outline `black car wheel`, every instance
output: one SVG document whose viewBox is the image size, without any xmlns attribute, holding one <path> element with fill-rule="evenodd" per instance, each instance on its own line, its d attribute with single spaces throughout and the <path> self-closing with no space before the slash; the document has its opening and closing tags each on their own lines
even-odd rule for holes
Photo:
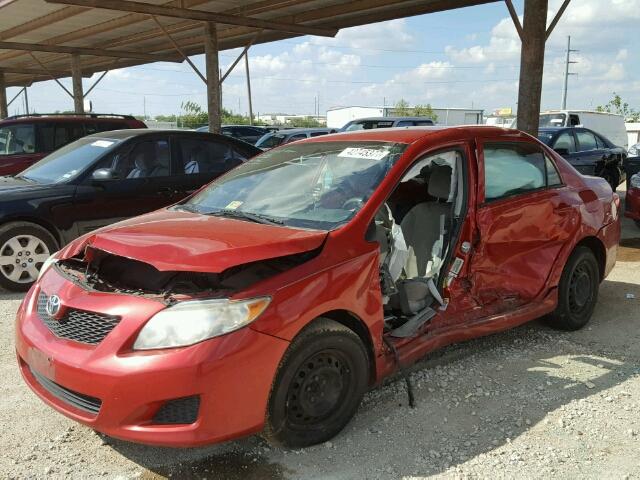
<svg viewBox="0 0 640 480">
<path fill-rule="evenodd" d="M 348 328 L 332 320 L 320 318 L 307 327 L 292 343 L 285 354 L 278 370 L 269 401 L 264 436 L 272 443 L 292 448 L 306 447 L 329 440 L 344 428 L 355 413 L 368 385 L 369 375 L 368 353 L 358 335 Z"/>
<path fill-rule="evenodd" d="M 577 330 L 585 326 L 591 318 L 597 301 L 600 279 L 598 263 L 592 251 L 586 247 L 578 247 L 573 252 L 564 268 L 560 281 L 558 291 L 558 304 L 555 311 L 548 317 L 548 321 L 551 326 L 560 329 L 570 331 Z"/>
<path fill-rule="evenodd" d="M 617 188 L 620 183 L 620 174 L 613 169 L 607 169 L 603 172 L 602 176 L 609 184 L 611 187 L 613 192 L 616 192 Z"/>
<path fill-rule="evenodd" d="M 40 269 L 45 260 L 57 249 L 57 242 L 49 232 L 38 225 L 25 222 L 13 222 L 0 227 L 0 285 L 7 289 L 14 291 L 26 291 L 37 278 Z"/>
</svg>

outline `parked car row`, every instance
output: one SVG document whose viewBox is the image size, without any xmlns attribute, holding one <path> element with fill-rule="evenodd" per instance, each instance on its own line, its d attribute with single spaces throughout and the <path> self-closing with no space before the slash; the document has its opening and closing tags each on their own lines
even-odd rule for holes
<svg viewBox="0 0 640 480">
<path fill-rule="evenodd" d="M 588 323 L 597 301 L 599 284 L 613 268 L 620 234 L 620 200 L 603 179 L 580 175 L 561 155 L 533 137 L 511 130 L 487 127 L 374 129 L 304 137 L 252 157 L 259 149 L 226 136 L 192 132 L 123 131 L 95 134 L 63 148 L 6 182 L 7 220 L 16 210 L 13 235 L 4 230 L 0 265 L 6 285 L 18 288 L 36 279 L 17 312 L 15 345 L 20 372 L 32 391 L 56 410 L 105 434 L 132 441 L 159 445 L 188 446 L 224 441 L 259 432 L 276 444 L 299 448 L 331 439 L 352 419 L 366 390 L 437 347 L 513 327 L 543 315 L 553 327 L 575 331 Z M 197 187 L 233 167 L 229 172 L 201 189 Z M 155 210 L 111 225 L 105 223 Z"/>
</svg>

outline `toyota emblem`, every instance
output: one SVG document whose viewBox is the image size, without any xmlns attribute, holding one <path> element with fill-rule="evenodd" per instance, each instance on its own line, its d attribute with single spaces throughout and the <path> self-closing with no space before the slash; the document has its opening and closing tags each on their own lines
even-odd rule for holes
<svg viewBox="0 0 640 480">
<path fill-rule="evenodd" d="M 48 297 L 45 307 L 46 312 L 49 316 L 54 317 L 59 313 L 61 306 L 61 302 L 60 298 L 56 295 L 52 295 Z"/>
</svg>

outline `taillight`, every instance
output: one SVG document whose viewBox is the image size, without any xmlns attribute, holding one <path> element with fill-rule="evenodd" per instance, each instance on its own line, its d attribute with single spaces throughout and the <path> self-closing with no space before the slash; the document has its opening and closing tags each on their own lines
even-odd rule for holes
<svg viewBox="0 0 640 480">
<path fill-rule="evenodd" d="M 613 193 L 613 197 L 611 205 L 611 213 L 613 220 L 617 220 L 621 204 L 621 200 L 618 194 L 617 193 Z"/>
</svg>

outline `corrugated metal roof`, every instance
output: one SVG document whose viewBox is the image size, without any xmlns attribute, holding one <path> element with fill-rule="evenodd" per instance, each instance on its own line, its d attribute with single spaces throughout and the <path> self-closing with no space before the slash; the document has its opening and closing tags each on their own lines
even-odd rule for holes
<svg viewBox="0 0 640 480">
<path fill-rule="evenodd" d="M 154 54 L 154 58 L 117 58 L 105 55 L 81 55 L 81 63 L 84 76 L 108 69 L 149 63 L 154 60 L 183 61 L 172 44 L 150 15 L 82 6 L 50 3 L 44 0 L 0 0 L 0 42 L 7 42 L 96 49 Z M 392 19 L 492 2 L 497 0 L 235 0 L 172 0 L 145 0 L 141 3 L 180 8 L 186 8 L 300 25 L 338 29 Z M 0 49 L 0 70 L 5 70 L 5 79 L 8 86 L 23 85 L 50 79 L 40 62 L 57 77 L 70 75 L 69 53 L 33 52 L 37 61 L 25 49 Z M 217 32 L 220 50 L 244 46 L 261 31 L 255 43 L 263 43 L 300 35 L 295 33 L 224 24 L 218 24 Z M 202 21 L 158 16 L 159 21 L 188 55 L 204 53 Z"/>
</svg>

